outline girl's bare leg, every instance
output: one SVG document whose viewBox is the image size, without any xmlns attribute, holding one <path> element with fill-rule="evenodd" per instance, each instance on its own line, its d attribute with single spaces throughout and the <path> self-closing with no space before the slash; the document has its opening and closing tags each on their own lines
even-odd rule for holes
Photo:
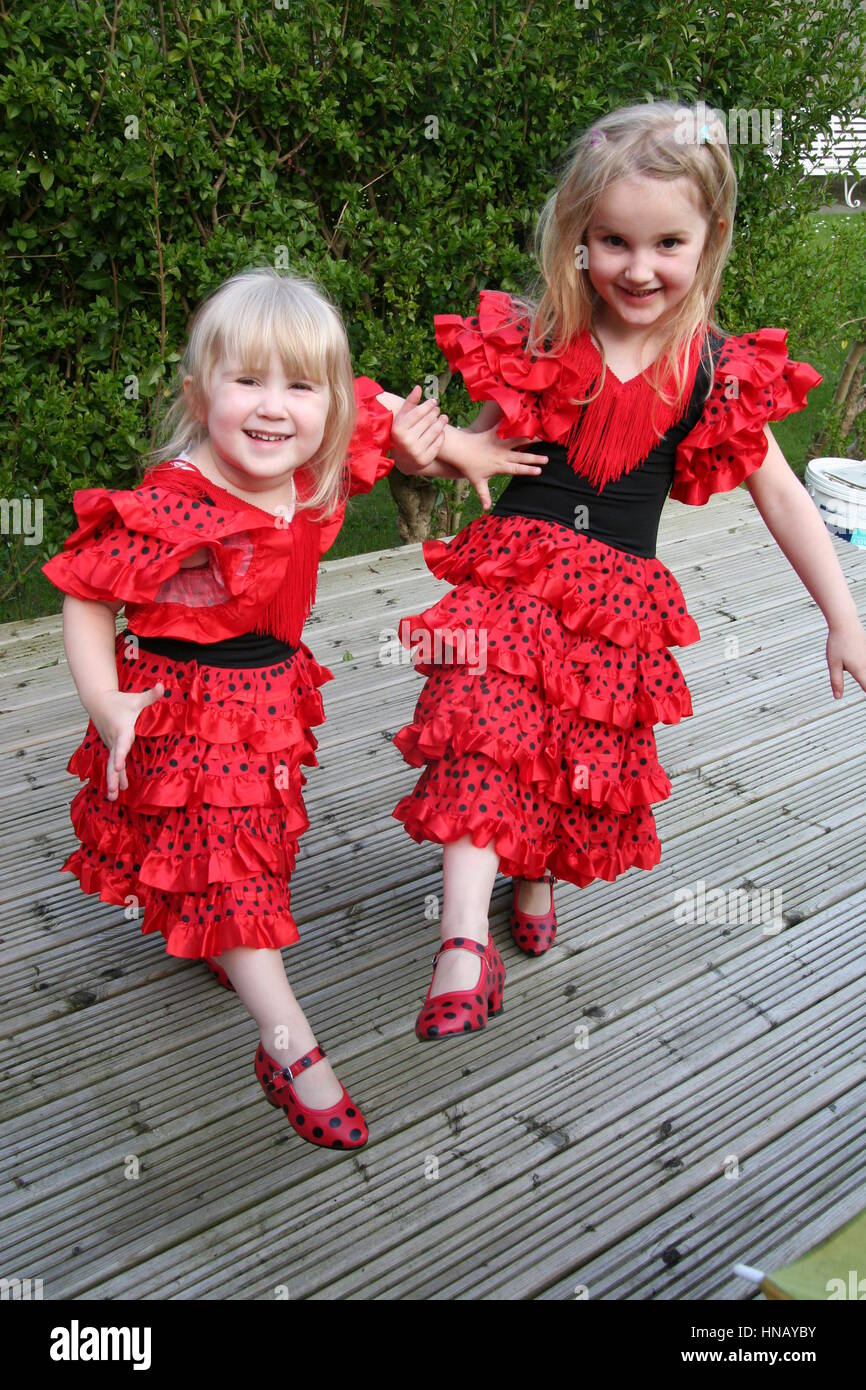
<svg viewBox="0 0 866 1390">
<path fill-rule="evenodd" d="M 226 972 L 240 998 L 258 1025 L 263 1046 L 272 1058 L 283 1065 L 289 1065 L 316 1045 L 316 1038 L 288 982 L 280 950 L 238 947 L 225 951 L 216 959 Z M 328 1108 L 340 1099 L 342 1089 L 326 1057 L 320 1060 L 293 1081 L 294 1090 L 302 1102 L 314 1108 Z"/>
<path fill-rule="evenodd" d="M 500 860 L 492 846 L 476 847 L 468 835 L 443 847 L 443 907 L 440 928 L 440 941 L 457 936 L 469 937 L 486 945 L 488 938 L 488 915 L 490 898 Z M 481 960 L 466 951 L 447 951 L 440 957 L 434 973 L 431 997 L 450 991 L 470 989 L 480 980 Z"/>
</svg>

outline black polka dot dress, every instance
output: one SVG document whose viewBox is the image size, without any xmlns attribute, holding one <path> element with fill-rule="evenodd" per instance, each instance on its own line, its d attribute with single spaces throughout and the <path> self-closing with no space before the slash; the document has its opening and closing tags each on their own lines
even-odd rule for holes
<svg viewBox="0 0 866 1390">
<path fill-rule="evenodd" d="M 78 845 L 61 866 L 103 902 L 122 905 L 144 934 L 161 932 L 168 954 L 188 958 L 214 957 L 232 947 L 281 948 L 299 940 L 289 895 L 299 839 L 309 825 L 303 797 L 307 768 L 317 766 L 315 727 L 325 720 L 320 688 L 333 677 L 299 637 L 315 593 L 318 558 L 333 543 L 344 518 L 345 502 L 324 520 L 305 510 L 292 516 L 264 510 L 213 484 L 184 457 L 157 465 L 134 490 L 85 489 L 74 494 L 79 528 L 42 570 L 62 592 L 93 601 L 124 602 L 128 628 L 114 639 L 119 691 L 147 691 L 161 680 L 166 694 L 140 712 L 126 767 L 128 788 L 107 799 L 107 751 L 92 721 L 67 766 L 83 782 L 69 809 Z M 349 495 L 367 490 L 394 465 L 387 455 L 392 415 L 374 399 L 382 387 L 363 376 L 354 382 L 358 417 L 347 458 Z M 208 559 L 201 567 L 183 568 L 180 561 L 203 546 Z M 298 496 L 304 497 L 303 472 L 296 472 Z"/>
<path fill-rule="evenodd" d="M 437 340 L 475 400 L 496 400 L 505 414 L 498 433 L 539 439 L 530 449 L 550 457 L 540 476 L 512 478 L 494 510 L 465 526 L 452 541 L 428 541 L 423 548 L 429 570 L 452 587 L 435 605 L 401 620 L 400 636 L 425 680 L 411 721 L 393 739 L 408 764 L 424 772 L 392 812 L 414 840 L 449 843 L 469 835 L 477 846 L 493 845 L 506 875 L 536 878 L 547 872 L 583 887 L 598 878 L 612 881 L 631 867 L 651 869 L 661 857 L 652 806 L 671 795 L 671 783 L 658 758 L 653 725 L 678 722 L 692 713 L 691 696 L 671 646 L 687 646 L 701 637 L 676 578 L 654 553 L 659 519 L 667 495 L 693 505 L 735 485 L 761 465 L 766 452 L 765 423 L 805 406 L 805 393 L 822 379 L 808 364 L 788 361 L 783 330 L 766 329 L 738 338 L 709 334 L 706 348 L 693 344 L 686 406 L 662 415 L 662 439 L 640 434 L 654 399 L 645 379 L 619 383 L 611 372 L 594 409 L 571 406 L 570 399 L 587 396 L 598 378 L 602 360 L 587 333 L 561 361 L 528 353 L 526 324 L 501 292 L 483 291 L 475 317 L 436 316 Z"/>
</svg>

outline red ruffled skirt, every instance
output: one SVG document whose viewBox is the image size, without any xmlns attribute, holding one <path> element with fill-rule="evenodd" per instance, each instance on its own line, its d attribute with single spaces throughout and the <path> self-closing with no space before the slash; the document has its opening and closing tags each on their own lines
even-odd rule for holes
<svg viewBox="0 0 866 1390">
<path fill-rule="evenodd" d="M 120 632 L 115 647 L 119 690 L 145 690 L 162 680 L 167 694 L 138 714 L 135 739 L 126 761 L 127 787 L 111 802 L 106 797 L 107 750 L 92 722 L 66 769 L 86 782 L 71 802 L 70 815 L 80 845 L 61 867 L 78 876 L 82 889 L 108 903 L 124 905 L 133 919 L 143 919 L 142 933 L 162 932 L 169 955 L 187 958 L 214 956 L 231 947 L 282 948 L 300 938 L 290 907 L 290 885 L 299 837 L 309 826 L 301 792 L 306 782 L 301 766 L 316 766 L 316 739 L 309 726 L 325 722 L 319 687 L 334 677 L 303 643 L 289 659 L 259 668 L 227 668 L 182 661 L 140 649 L 136 657 Z"/>
<path fill-rule="evenodd" d="M 653 724 L 677 722 L 692 713 L 691 697 L 679 666 L 667 647 L 695 643 L 701 636 L 674 575 L 656 558 L 641 558 L 560 525 L 522 517 L 485 515 L 471 522 L 451 541 L 428 541 L 423 548 L 429 570 L 455 587 L 437 603 L 401 622 L 400 639 L 412 652 L 416 670 L 427 677 L 411 722 L 393 740 L 408 764 L 425 768 L 415 787 L 392 811 L 414 840 L 448 843 L 470 835 L 475 846 L 494 845 L 505 875 L 536 878 L 547 872 L 583 887 L 597 878 L 611 881 L 631 867 L 653 868 L 662 854 L 651 805 L 669 797 L 672 783 L 658 761 Z"/>
</svg>

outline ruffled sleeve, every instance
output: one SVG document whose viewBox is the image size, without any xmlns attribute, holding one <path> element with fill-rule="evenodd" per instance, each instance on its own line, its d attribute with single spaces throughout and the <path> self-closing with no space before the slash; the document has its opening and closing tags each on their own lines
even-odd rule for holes
<svg viewBox="0 0 866 1390">
<path fill-rule="evenodd" d="M 76 491 L 72 504 L 79 526 L 66 540 L 62 550 L 42 566 L 43 573 L 62 592 L 85 600 L 144 603 L 157 601 L 173 575 L 194 577 L 196 570 L 181 571 L 181 561 L 201 548 L 211 528 L 205 522 L 205 508 L 201 503 L 183 499 L 161 486 L 147 485 L 146 479 L 141 488 L 131 491 L 92 488 Z M 238 568 L 237 558 L 222 557 L 229 585 Z M 202 524 L 194 519 L 200 513 Z"/>
<path fill-rule="evenodd" d="M 67 538 L 61 551 L 42 566 L 43 573 L 61 591 L 84 600 L 124 603 L 128 622 L 143 635 L 170 634 L 208 643 L 251 629 L 266 602 L 281 588 L 294 538 L 269 515 L 225 494 L 215 503 L 173 488 L 170 464 L 164 464 L 146 476 L 138 489 L 127 491 L 93 488 L 76 491 L 72 504 L 80 527 Z M 204 565 L 182 568 L 181 562 L 203 548 L 207 554 Z M 219 498 L 221 490 L 202 486 Z"/>
<path fill-rule="evenodd" d="M 392 412 L 376 399 L 385 389 L 371 378 L 361 376 L 354 379 L 354 392 L 357 409 L 356 423 L 346 456 L 346 462 L 349 472 L 349 496 L 369 492 L 378 480 L 386 476 L 394 466 L 394 460 L 386 452 L 391 446 Z M 328 550 L 335 540 L 345 520 L 345 504 L 341 503 L 320 527 L 320 554 Z"/>
<path fill-rule="evenodd" d="M 713 388 L 697 423 L 677 447 L 671 498 L 692 505 L 704 505 L 714 493 L 731 490 L 762 465 L 769 447 L 764 425 L 805 408 L 807 393 L 824 379 L 810 364 L 789 359 L 786 346 L 787 329 L 762 328 L 751 334 L 727 337 L 719 357 Z"/>
<path fill-rule="evenodd" d="M 385 389 L 369 377 L 361 376 L 354 380 L 355 399 L 358 411 L 356 423 L 347 455 L 347 463 L 350 474 L 350 495 L 369 492 L 376 483 L 390 472 L 395 462 L 386 452 L 391 446 L 392 412 L 376 399 Z"/>
<path fill-rule="evenodd" d="M 529 321 L 506 292 L 481 290 L 477 313 L 470 317 L 448 314 L 434 315 L 435 338 L 453 371 L 461 374 L 470 397 L 475 401 L 494 400 L 504 413 L 496 433 L 502 438 L 531 437 L 543 434 L 541 393 L 558 381 L 561 373 L 561 362 L 528 352 Z"/>
</svg>

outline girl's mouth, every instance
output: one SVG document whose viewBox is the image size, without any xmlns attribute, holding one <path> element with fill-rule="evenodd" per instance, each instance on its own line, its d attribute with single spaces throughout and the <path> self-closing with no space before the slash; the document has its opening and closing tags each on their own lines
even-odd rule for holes
<svg viewBox="0 0 866 1390">
<path fill-rule="evenodd" d="M 294 436 L 280 434 L 274 434 L 262 431 L 253 431 L 245 430 L 244 432 L 251 440 L 264 446 L 276 447 Z"/>
<path fill-rule="evenodd" d="M 659 287 L 646 291 L 637 292 L 618 286 L 621 292 L 628 297 L 635 300 L 640 299 L 650 299 L 655 293 L 659 292 Z"/>
</svg>

